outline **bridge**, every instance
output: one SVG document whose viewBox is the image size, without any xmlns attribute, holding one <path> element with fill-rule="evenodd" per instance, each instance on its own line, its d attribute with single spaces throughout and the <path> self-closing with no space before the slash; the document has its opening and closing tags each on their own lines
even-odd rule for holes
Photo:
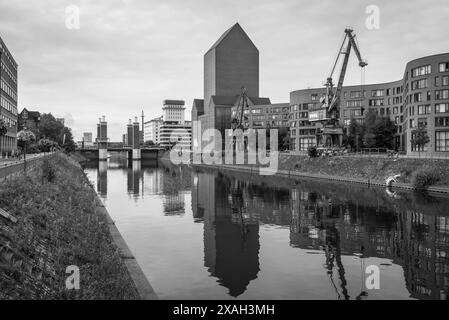
<svg viewBox="0 0 449 320">
<path fill-rule="evenodd" d="M 140 125 L 136 116 L 134 123 L 132 123 L 130 118 L 127 128 L 126 139 L 123 146 L 119 146 L 119 144 L 110 142 L 107 133 L 107 123 L 104 116 L 101 117 L 97 125 L 97 134 L 96 143 L 97 147 L 93 148 L 83 148 L 79 150 L 82 155 L 89 159 L 93 160 L 106 161 L 111 152 L 127 153 L 127 158 L 134 161 L 143 160 L 153 160 L 158 159 L 158 154 L 165 149 L 159 147 L 147 148 L 141 148 L 141 137 L 143 130 L 140 132 Z M 143 121 L 143 114 L 142 116 L 142 123 Z"/>
</svg>

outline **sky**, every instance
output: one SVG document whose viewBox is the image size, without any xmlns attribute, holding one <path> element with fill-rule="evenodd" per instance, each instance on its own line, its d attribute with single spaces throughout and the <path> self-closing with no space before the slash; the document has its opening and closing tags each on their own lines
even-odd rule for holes
<svg viewBox="0 0 449 320">
<path fill-rule="evenodd" d="M 105 114 L 111 141 L 120 141 L 128 120 L 145 112 L 145 121 L 160 116 L 163 99 L 180 99 L 186 101 L 186 114 L 189 119 L 193 98 L 203 98 L 203 55 L 224 32 L 238 21 L 260 51 L 260 95 L 271 99 L 273 103 L 288 102 L 290 91 L 312 87 L 320 87 L 328 76 L 343 38 L 345 27 L 350 26 L 354 28 L 362 56 L 370 63 L 365 69 L 365 84 L 401 80 L 407 62 L 416 58 L 449 51 L 449 0 L 443 0 L 307 0 L 159 0 L 0 0 L 0 34 L 19 65 L 19 112 L 24 108 L 63 117 L 72 129 L 76 140 L 80 140 L 83 132 L 96 132 L 97 119 Z M 351 57 L 345 84 L 361 84 L 361 74 L 356 58 Z M 79 28 L 73 28 L 71 6 L 79 8 Z M 366 11 L 372 4 L 379 9 L 378 25 L 372 23 L 373 11 Z"/>
</svg>

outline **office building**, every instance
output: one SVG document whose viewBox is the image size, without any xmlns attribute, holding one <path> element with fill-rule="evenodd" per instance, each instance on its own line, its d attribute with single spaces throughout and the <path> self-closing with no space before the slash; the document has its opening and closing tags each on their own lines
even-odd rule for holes
<svg viewBox="0 0 449 320">
<path fill-rule="evenodd" d="M 144 123 L 144 141 L 146 142 L 151 141 L 155 144 L 159 144 L 159 137 L 160 127 L 163 123 L 163 116 L 160 116 L 160 117 L 153 119 Z"/>
<path fill-rule="evenodd" d="M 1 155 L 6 153 L 9 154 L 13 153 L 17 148 L 17 138 L 18 116 L 18 112 L 17 107 L 18 103 L 17 88 L 18 87 L 17 83 L 18 73 L 17 75 L 18 65 L 4 42 L 0 36 L 0 85 L 0 116 L 7 128 L 7 132 L 4 136 L 0 137 L 0 151 Z"/>
</svg>

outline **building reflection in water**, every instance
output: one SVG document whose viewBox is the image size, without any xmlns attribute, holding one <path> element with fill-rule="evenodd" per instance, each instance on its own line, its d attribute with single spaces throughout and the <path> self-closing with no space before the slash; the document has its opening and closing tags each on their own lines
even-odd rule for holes
<svg viewBox="0 0 449 320">
<path fill-rule="evenodd" d="M 245 292 L 247 287 L 252 280 L 256 279 L 259 271 L 259 223 L 245 207 L 244 198 L 245 187 L 243 183 L 235 180 L 233 184 L 225 178 L 203 173 L 193 173 L 193 180 L 192 201 L 194 218 L 202 217 L 204 221 L 204 263 L 211 275 L 217 278 L 219 283 L 228 289 L 231 296 L 236 297 Z"/>
<path fill-rule="evenodd" d="M 447 210 L 449 199 L 431 198 L 405 193 L 400 200 L 392 199 L 381 189 L 362 189 L 354 191 L 353 187 L 315 182 L 297 183 L 290 182 L 281 188 L 274 183 L 270 187 L 262 181 L 251 183 L 241 177 L 224 176 L 213 172 L 192 172 L 192 206 L 194 218 L 204 220 L 204 263 L 211 275 L 217 278 L 219 283 L 228 289 L 231 296 L 236 297 L 244 293 L 250 282 L 257 278 L 259 270 L 259 224 L 274 224 L 290 228 L 290 245 L 305 250 L 318 250 L 324 253 L 323 270 L 340 299 L 365 299 L 367 294 L 362 287 L 361 292 L 349 292 L 342 256 L 358 256 L 362 268 L 366 258 L 376 257 L 390 260 L 403 268 L 407 290 L 414 299 L 447 299 L 449 290 L 449 218 Z"/>
</svg>

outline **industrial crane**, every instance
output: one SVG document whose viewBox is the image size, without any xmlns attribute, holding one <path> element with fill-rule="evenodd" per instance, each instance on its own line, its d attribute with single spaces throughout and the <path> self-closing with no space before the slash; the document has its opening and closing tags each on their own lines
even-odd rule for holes
<svg viewBox="0 0 449 320">
<path fill-rule="evenodd" d="M 242 131 L 246 129 L 247 122 L 248 118 L 245 114 L 245 110 L 248 110 L 248 106 L 249 106 L 247 94 L 246 89 L 245 87 L 242 87 L 242 91 L 239 97 L 239 98 L 236 109 L 232 116 L 231 122 L 231 126 L 233 130 L 241 129 Z"/>
<path fill-rule="evenodd" d="M 342 89 L 345 77 L 350 54 L 353 48 L 358 59 L 360 68 L 363 68 L 368 65 L 366 61 L 362 59 L 353 31 L 353 29 L 349 27 L 345 29 L 345 36 L 330 74 L 325 83 L 326 91 L 325 95 L 319 100 L 322 104 L 321 107 L 315 110 L 309 111 L 309 122 L 321 122 L 323 125 L 323 134 L 333 135 L 332 134 L 342 135 L 343 131 L 341 127 L 339 131 L 338 122 L 340 115 L 340 101 Z M 334 90 L 333 76 L 340 58 L 343 54 L 343 60 L 337 86 Z M 327 126 L 328 130 L 324 130 Z"/>
</svg>

